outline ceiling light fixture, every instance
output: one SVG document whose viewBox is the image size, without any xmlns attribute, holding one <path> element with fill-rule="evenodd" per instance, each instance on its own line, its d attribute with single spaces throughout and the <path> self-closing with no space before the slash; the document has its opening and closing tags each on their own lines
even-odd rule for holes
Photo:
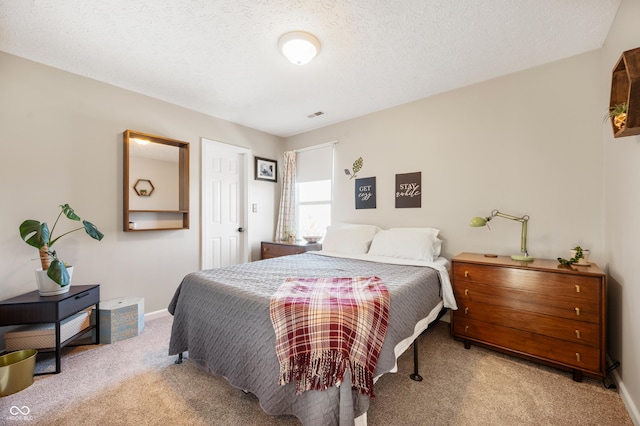
<svg viewBox="0 0 640 426">
<path fill-rule="evenodd" d="M 304 65 L 311 61 L 317 54 L 320 48 L 320 42 L 316 37 L 309 33 L 301 31 L 292 31 L 284 34 L 279 40 L 279 47 L 284 56 L 296 65 Z"/>
</svg>

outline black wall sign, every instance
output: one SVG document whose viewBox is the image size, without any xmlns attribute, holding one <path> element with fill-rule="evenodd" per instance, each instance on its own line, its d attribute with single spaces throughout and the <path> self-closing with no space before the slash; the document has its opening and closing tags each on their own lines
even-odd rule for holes
<svg viewBox="0 0 640 426">
<path fill-rule="evenodd" d="M 422 190 L 421 181 L 421 172 L 413 172 L 415 173 L 400 174 L 396 174 L 395 205 L 396 208 L 421 208 L 421 194 Z"/>
<path fill-rule="evenodd" d="M 376 208 L 376 177 L 370 177 L 368 178 L 360 178 L 356 179 L 355 184 L 355 201 L 356 209 L 372 209 Z"/>
</svg>

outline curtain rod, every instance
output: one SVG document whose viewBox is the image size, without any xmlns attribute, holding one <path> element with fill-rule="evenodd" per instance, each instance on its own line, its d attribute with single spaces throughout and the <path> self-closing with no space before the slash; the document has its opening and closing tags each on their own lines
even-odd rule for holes
<svg viewBox="0 0 640 426">
<path fill-rule="evenodd" d="M 325 147 L 326 146 L 334 145 L 338 143 L 338 141 L 337 140 L 329 142 L 311 146 L 310 147 L 302 148 L 294 150 L 295 153 L 299 153 L 301 152 L 308 151 Z"/>
</svg>

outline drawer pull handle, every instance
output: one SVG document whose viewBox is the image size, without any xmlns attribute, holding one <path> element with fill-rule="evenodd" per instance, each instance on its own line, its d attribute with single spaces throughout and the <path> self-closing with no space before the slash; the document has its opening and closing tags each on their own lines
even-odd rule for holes
<svg viewBox="0 0 640 426">
<path fill-rule="evenodd" d="M 466 279 L 467 278 L 469 277 L 469 271 L 465 271 L 464 275 Z"/>
<path fill-rule="evenodd" d="M 87 293 L 82 294 L 75 296 L 75 300 L 76 300 L 80 299 L 89 295 L 88 291 Z"/>
<path fill-rule="evenodd" d="M 581 362 L 581 357 L 579 353 L 574 354 L 576 355 L 576 358 L 577 362 Z"/>
<path fill-rule="evenodd" d="M 580 314 L 580 308 L 576 307 L 575 310 L 577 316 L 581 315 Z"/>
<path fill-rule="evenodd" d="M 465 307 L 465 314 L 468 314 L 469 308 L 467 307 Z"/>
<path fill-rule="evenodd" d="M 468 324 L 466 327 L 465 325 L 465 333 L 467 333 L 469 328 Z"/>
<path fill-rule="evenodd" d="M 468 297 L 469 292 L 468 288 L 467 290 L 466 288 L 464 292 L 466 297 L 467 295 Z"/>
<path fill-rule="evenodd" d="M 575 330 L 576 338 L 580 339 L 581 338 L 581 334 L 579 330 Z"/>
<path fill-rule="evenodd" d="M 579 285 L 575 285 L 575 287 L 576 293 L 580 293 L 580 287 Z"/>
</svg>

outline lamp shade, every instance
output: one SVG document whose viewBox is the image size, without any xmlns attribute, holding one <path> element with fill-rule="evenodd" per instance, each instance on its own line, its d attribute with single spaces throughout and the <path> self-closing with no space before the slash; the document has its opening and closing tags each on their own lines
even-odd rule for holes
<svg viewBox="0 0 640 426">
<path fill-rule="evenodd" d="M 482 227 L 487 225 L 487 220 L 486 218 L 478 217 L 473 217 L 470 221 L 469 226 L 474 227 Z"/>
<path fill-rule="evenodd" d="M 296 65 L 303 65 L 309 63 L 317 54 L 320 48 L 320 44 L 317 38 L 311 34 L 301 31 L 294 31 L 284 34 L 279 41 L 279 47 L 284 56 Z"/>
</svg>

